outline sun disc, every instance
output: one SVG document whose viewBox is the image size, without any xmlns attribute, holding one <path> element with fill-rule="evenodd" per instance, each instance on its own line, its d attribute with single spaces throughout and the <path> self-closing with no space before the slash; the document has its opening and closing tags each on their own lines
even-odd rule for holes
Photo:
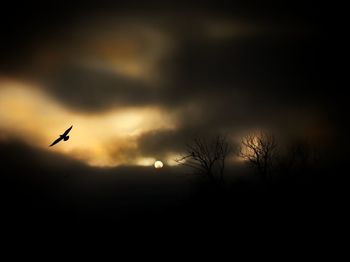
<svg viewBox="0 0 350 262">
<path fill-rule="evenodd" d="M 162 162 L 158 160 L 158 162 L 157 160 L 154 164 L 154 167 L 157 169 L 159 169 L 163 167 L 163 163 Z"/>
</svg>

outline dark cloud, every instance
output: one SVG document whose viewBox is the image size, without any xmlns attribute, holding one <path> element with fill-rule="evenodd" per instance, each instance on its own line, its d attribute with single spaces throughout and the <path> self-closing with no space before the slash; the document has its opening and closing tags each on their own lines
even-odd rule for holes
<svg viewBox="0 0 350 262">
<path fill-rule="evenodd" d="M 99 111 L 109 109 L 112 107 L 133 106 L 148 105 L 157 102 L 157 96 L 155 88 L 143 82 L 120 75 L 108 70 L 95 68 L 91 68 L 84 66 L 67 65 L 60 69 L 50 74 L 45 82 L 49 92 L 55 97 L 72 108 L 84 111 Z"/>
<path fill-rule="evenodd" d="M 176 130 L 154 131 L 143 134 L 138 140 L 138 149 L 142 155 L 151 156 L 155 155 L 160 157 L 169 154 L 176 152 L 183 152 L 186 142 L 190 142 L 191 138 L 196 137 L 196 130 L 187 130 L 180 128 Z"/>
<path fill-rule="evenodd" d="M 201 36 L 188 36 L 185 31 L 176 33 L 181 39 L 171 53 L 161 60 L 160 64 L 156 69 L 164 79 L 163 83 L 149 82 L 121 74 L 106 68 L 75 63 L 71 63 L 69 56 L 67 62 L 51 69 L 44 77 L 44 82 L 49 91 L 58 99 L 69 106 L 79 110 L 100 111 L 114 106 L 159 104 L 168 107 L 178 107 L 190 102 L 222 100 L 224 104 L 229 102 L 237 108 L 237 96 L 240 96 L 241 103 L 252 107 L 257 100 L 271 106 L 292 102 L 315 101 L 322 97 L 320 91 L 315 95 L 314 90 L 321 81 L 317 78 L 321 68 L 317 55 L 319 51 L 310 48 L 317 40 L 314 36 L 275 34 L 230 37 L 222 41 L 209 40 Z"/>
<path fill-rule="evenodd" d="M 99 112 L 113 107 L 157 105 L 171 112 L 178 112 L 178 130 L 146 133 L 139 139 L 140 147 L 144 153 L 175 151 L 180 150 L 179 141 L 183 141 L 197 133 L 236 132 L 246 129 L 260 127 L 275 127 L 288 129 L 301 125 L 300 132 L 305 132 L 304 123 L 312 125 L 316 118 L 323 118 L 325 123 L 337 114 L 333 106 L 339 95 L 329 88 L 332 84 L 332 74 L 327 50 L 331 41 L 328 34 L 328 27 L 322 16 L 325 7 L 302 1 L 287 1 L 283 3 L 256 3 L 252 5 L 243 1 L 233 4 L 229 1 L 203 2 L 199 5 L 189 2 L 166 3 L 154 2 L 144 5 L 122 2 L 113 3 L 104 1 L 99 5 L 89 3 L 68 5 L 63 4 L 53 8 L 42 6 L 41 16 L 23 11 L 18 14 L 19 20 L 9 24 L 3 34 L 7 41 L 2 44 L 2 73 L 11 68 L 15 73 L 25 71 L 31 73 L 36 70 L 29 69 L 35 59 L 29 54 L 38 52 L 49 44 L 51 51 L 61 57 L 58 63 L 45 72 L 39 71 L 34 75 L 55 99 L 77 111 Z M 114 21 L 121 28 L 129 28 L 129 23 L 169 36 L 171 47 L 155 66 L 154 70 L 162 77 L 161 81 L 149 81 L 116 72 L 107 67 L 92 66 L 84 63 L 81 56 L 94 51 L 94 44 L 79 54 L 83 44 L 72 40 L 68 35 L 90 27 L 87 40 L 89 45 L 104 30 L 106 21 Z M 110 38 L 100 40 L 107 46 Z M 67 45 L 72 48 L 65 53 Z M 139 33 L 131 30 L 130 35 Z M 115 21 L 110 17 L 119 17 Z M 141 41 L 145 39 L 135 37 Z"/>
</svg>

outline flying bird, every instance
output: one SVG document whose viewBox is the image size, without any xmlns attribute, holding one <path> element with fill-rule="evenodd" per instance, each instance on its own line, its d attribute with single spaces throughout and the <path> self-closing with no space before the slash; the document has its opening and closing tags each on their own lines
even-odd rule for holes
<svg viewBox="0 0 350 262">
<path fill-rule="evenodd" d="M 60 134 L 60 137 L 53 142 L 50 146 L 50 147 L 56 144 L 62 140 L 67 141 L 69 138 L 68 134 L 72 128 L 74 126 L 72 126 L 66 130 L 61 136 Z"/>
</svg>

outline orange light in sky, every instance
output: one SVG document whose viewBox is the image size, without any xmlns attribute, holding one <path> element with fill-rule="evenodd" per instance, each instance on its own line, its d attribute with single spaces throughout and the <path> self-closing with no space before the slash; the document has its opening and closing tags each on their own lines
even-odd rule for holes
<svg viewBox="0 0 350 262">
<path fill-rule="evenodd" d="M 175 128 L 175 119 L 167 112 L 157 107 L 135 107 L 115 108 L 106 112 L 92 114 L 76 112 L 69 110 L 39 89 L 19 82 L 0 80 L 0 132 L 9 137 L 17 137 L 29 144 L 48 150 L 52 150 L 83 161 L 94 166 L 138 165 L 144 165 L 147 161 L 140 156 L 138 151 L 137 138 L 145 132 L 155 130 Z M 62 142 L 50 148 L 47 146 L 70 126 L 74 126 L 70 134 L 70 139 L 66 142 Z"/>
</svg>

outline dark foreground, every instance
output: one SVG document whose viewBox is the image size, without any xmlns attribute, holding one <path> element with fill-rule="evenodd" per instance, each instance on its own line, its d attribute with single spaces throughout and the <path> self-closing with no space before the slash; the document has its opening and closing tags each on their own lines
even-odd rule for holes
<svg viewBox="0 0 350 262">
<path fill-rule="evenodd" d="M 221 186 L 214 185 L 200 178 L 165 169 L 156 172 L 153 168 L 125 168 L 105 169 L 91 168 L 58 155 L 51 155 L 14 142 L 1 145 L 2 166 L 1 177 L 1 220 L 4 227 L 39 228 L 81 227 L 96 228 L 110 226 L 124 230 L 135 227 L 162 231 L 172 229 L 199 228 L 247 230 L 244 228 L 267 228 L 272 227 L 292 231 L 296 228 L 308 228 L 320 233 L 339 224 L 346 209 L 345 186 L 337 171 L 324 168 L 310 170 L 306 173 L 293 176 L 283 177 L 267 182 L 256 179 L 234 179 Z"/>
</svg>

